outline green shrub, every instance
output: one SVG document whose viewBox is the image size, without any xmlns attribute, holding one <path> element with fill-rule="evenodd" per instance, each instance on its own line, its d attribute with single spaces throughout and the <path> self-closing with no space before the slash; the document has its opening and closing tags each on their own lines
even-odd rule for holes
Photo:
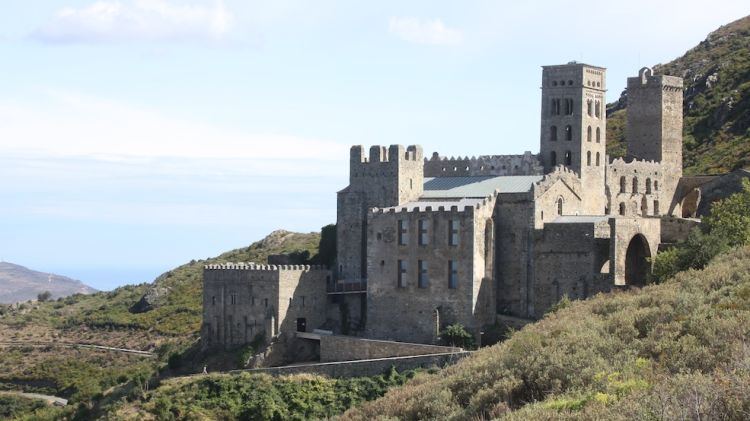
<svg viewBox="0 0 750 421">
<path fill-rule="evenodd" d="M 451 346 L 459 347 L 467 349 L 474 349 L 476 348 L 474 336 L 466 330 L 464 326 L 458 323 L 455 323 L 448 326 L 442 331 L 440 333 L 441 342 L 446 345 Z"/>
</svg>

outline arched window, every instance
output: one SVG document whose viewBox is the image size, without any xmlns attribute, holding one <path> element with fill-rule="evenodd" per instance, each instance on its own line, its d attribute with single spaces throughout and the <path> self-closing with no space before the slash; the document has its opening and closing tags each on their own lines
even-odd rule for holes
<svg viewBox="0 0 750 421">
<path fill-rule="evenodd" d="M 558 215 L 562 215 L 563 213 L 563 199 L 561 198 L 559 198 L 557 202 L 557 211 Z"/>
<path fill-rule="evenodd" d="M 621 215 L 625 215 L 625 205 L 624 203 L 620 203 L 619 206 L 619 214 Z"/>
<path fill-rule="evenodd" d="M 591 126 L 588 126 L 587 129 L 587 141 L 590 142 L 592 141 L 592 130 Z"/>
<path fill-rule="evenodd" d="M 550 154 L 550 165 L 553 167 L 557 165 L 557 161 L 556 152 L 554 151 L 553 150 Z"/>
<path fill-rule="evenodd" d="M 593 116 L 593 103 L 591 99 L 587 100 L 587 112 L 588 116 Z"/>
<path fill-rule="evenodd" d="M 565 135 L 566 141 L 572 141 L 573 136 L 572 127 L 573 126 L 567 125 L 565 128 Z"/>
<path fill-rule="evenodd" d="M 588 151 L 587 154 L 587 166 L 591 166 L 591 151 Z"/>
<path fill-rule="evenodd" d="M 596 166 L 600 166 L 600 154 L 598 151 L 596 154 Z"/>
<path fill-rule="evenodd" d="M 645 190 L 646 188 L 646 194 L 651 194 L 652 192 L 652 187 L 651 180 L 652 179 L 648 178 L 646 180 Z"/>
<path fill-rule="evenodd" d="M 659 215 L 659 202 L 658 200 L 654 200 L 653 205 L 653 214 L 655 215 Z"/>
<path fill-rule="evenodd" d="M 626 178 L 625 176 L 621 176 L 620 181 L 620 193 L 625 193 L 626 191 Z"/>
<path fill-rule="evenodd" d="M 566 151 L 565 154 L 565 165 L 569 166 L 572 165 L 572 154 L 570 151 Z"/>
<path fill-rule="evenodd" d="M 632 193 L 638 193 L 638 178 L 636 177 L 634 177 L 632 183 Z"/>
<path fill-rule="evenodd" d="M 597 100 L 595 104 L 595 114 L 596 118 L 600 118 L 601 114 L 601 102 Z"/>
<path fill-rule="evenodd" d="M 555 98 L 551 100 L 551 115 L 560 115 L 560 99 Z"/>
<path fill-rule="evenodd" d="M 572 115 L 574 110 L 574 103 L 573 99 L 566 99 L 565 102 L 565 114 L 568 115 Z"/>
<path fill-rule="evenodd" d="M 601 130 L 598 126 L 596 129 L 596 142 L 599 143 L 601 142 Z"/>
<path fill-rule="evenodd" d="M 557 141 L 557 127 L 553 125 L 553 126 L 550 127 L 550 141 Z"/>
<path fill-rule="evenodd" d="M 658 191 L 659 187 L 658 186 L 658 180 L 654 180 L 654 190 L 657 191 Z"/>
</svg>

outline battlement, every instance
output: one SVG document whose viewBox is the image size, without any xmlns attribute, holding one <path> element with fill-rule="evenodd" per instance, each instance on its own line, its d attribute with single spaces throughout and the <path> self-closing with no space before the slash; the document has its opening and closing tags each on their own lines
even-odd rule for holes
<svg viewBox="0 0 750 421">
<path fill-rule="evenodd" d="M 258 265 L 252 262 L 239 262 L 235 263 L 231 262 L 225 263 L 204 265 L 204 270 L 232 270 L 255 271 L 301 271 L 305 272 L 316 271 L 327 271 L 328 267 L 321 265 Z"/>
<path fill-rule="evenodd" d="M 537 156 L 528 151 L 520 155 L 488 155 L 467 157 L 442 157 L 436 152 L 432 154 L 431 158 L 424 160 L 425 177 L 477 176 L 497 176 L 520 175 L 539 175 L 543 174 L 543 168 L 540 164 Z"/>
<path fill-rule="evenodd" d="M 574 170 L 562 165 L 558 165 L 548 174 L 544 175 L 542 179 L 533 184 L 533 188 L 535 196 L 538 197 L 549 189 L 553 184 L 559 180 L 561 180 L 565 183 L 580 196 L 581 192 L 581 184 L 579 174 Z"/>
<path fill-rule="evenodd" d="M 388 162 L 411 161 L 421 161 L 423 157 L 422 147 L 418 145 L 410 145 L 406 148 L 402 145 L 390 145 L 389 147 L 378 145 L 374 145 L 369 148 L 369 155 L 365 156 L 365 148 L 361 145 L 353 145 L 350 150 L 350 161 L 352 165 L 357 164 L 380 163 Z"/>
<path fill-rule="evenodd" d="M 655 160 L 635 159 L 632 158 L 630 159 L 619 157 L 612 160 L 609 164 L 610 168 L 628 168 L 628 167 L 637 169 L 640 168 L 644 170 L 654 171 L 658 171 L 661 167 L 661 163 Z"/>
<path fill-rule="evenodd" d="M 627 79 L 627 88 L 630 89 L 648 88 L 659 89 L 667 91 L 681 91 L 683 88 L 683 79 L 675 76 L 661 75 L 654 75 L 652 69 L 647 67 L 644 67 L 640 69 L 637 77 L 631 77 Z"/>
</svg>

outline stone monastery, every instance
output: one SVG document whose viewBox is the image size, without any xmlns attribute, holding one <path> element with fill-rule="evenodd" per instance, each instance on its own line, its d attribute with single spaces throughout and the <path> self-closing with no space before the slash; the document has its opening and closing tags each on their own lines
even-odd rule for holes
<svg viewBox="0 0 750 421">
<path fill-rule="evenodd" d="M 204 318 L 202 332 L 204 346 L 230 346 L 248 343 L 259 334 L 286 345 L 293 352 L 296 333 L 320 329 L 367 338 L 433 345 L 446 325 L 460 323 L 480 341 L 483 329 L 505 316 L 535 320 L 564 296 L 581 299 L 620 287 L 642 284 L 650 270 L 649 258 L 663 245 L 683 237 L 699 221 L 683 217 L 683 199 L 693 191 L 696 181 L 682 177 L 682 123 L 683 79 L 655 74 L 647 67 L 627 80 L 627 158 L 609 159 L 606 153 L 606 69 L 571 61 L 569 64 L 542 67 L 540 154 L 532 154 L 447 158 L 435 153 L 425 158 L 421 146 L 353 146 L 350 151 L 350 184 L 337 194 L 337 258 L 334 268 L 244 263 L 205 266 L 204 275 Z"/>
</svg>

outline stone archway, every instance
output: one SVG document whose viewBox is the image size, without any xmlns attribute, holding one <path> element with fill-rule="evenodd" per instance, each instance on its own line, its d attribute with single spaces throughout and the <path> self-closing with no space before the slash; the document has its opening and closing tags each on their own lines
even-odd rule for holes
<svg viewBox="0 0 750 421">
<path fill-rule="evenodd" d="M 650 263 L 648 259 L 651 257 L 651 254 L 647 239 L 641 234 L 636 234 L 631 240 L 627 248 L 625 262 L 625 285 L 641 286 L 644 285 L 650 270 Z"/>
</svg>

